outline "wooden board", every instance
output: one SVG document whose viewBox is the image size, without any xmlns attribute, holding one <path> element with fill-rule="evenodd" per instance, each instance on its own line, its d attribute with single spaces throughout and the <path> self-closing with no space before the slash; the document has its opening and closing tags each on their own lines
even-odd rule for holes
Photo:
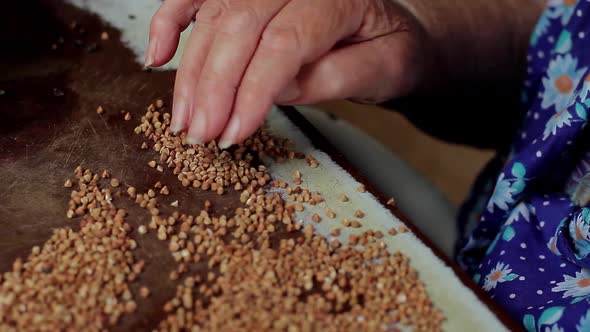
<svg viewBox="0 0 590 332">
<path fill-rule="evenodd" d="M 40 245 L 49 238 L 53 229 L 66 226 L 76 228 L 76 223 L 64 217 L 70 190 L 62 186 L 65 179 L 72 177 L 72 170 L 80 164 L 97 172 L 107 169 L 116 177 L 130 183 L 141 191 L 146 191 L 158 181 L 165 183 L 173 194 L 163 199 L 164 213 L 170 212 L 169 203 L 175 200 L 191 203 L 179 207 L 180 212 L 197 213 L 207 199 L 213 201 L 213 213 L 231 213 L 239 204 L 237 193 L 232 191 L 224 195 L 183 188 L 173 175 L 146 167 L 147 162 L 157 156 L 153 151 L 139 153 L 142 138 L 132 133 L 146 106 L 158 97 L 170 104 L 174 75 L 172 71 L 144 72 L 134 60 L 135 56 L 119 39 L 119 32 L 101 22 L 98 17 L 68 5 L 42 2 L 10 2 L 0 14 L 0 41 L 9 48 L 0 53 L 0 91 L 0 113 L 4 120 L 0 124 L 0 224 L 4 230 L 0 234 L 0 272 L 7 271 L 16 257 L 25 257 L 34 245 Z M 138 299 L 138 312 L 124 318 L 116 330 L 151 330 L 163 316 L 162 305 L 174 295 L 176 284 L 168 281 L 168 274 L 175 266 L 165 243 L 152 236 L 135 238 L 140 246 L 133 255 L 149 262 L 139 281 L 131 285 L 135 293 L 142 284 L 153 290 L 149 300 Z M 302 117 L 293 112 L 288 112 L 291 121 L 305 133 L 319 150 L 324 151 L 350 174 L 356 174 L 352 168 Z M 473 293 L 497 316 L 504 326 L 516 328 L 510 319 L 493 305 L 453 263 L 433 249 L 454 272 L 469 294 Z M 146 223 L 148 216 L 127 198 L 121 197 L 117 205 L 130 211 L 128 222 L 134 227 Z M 392 212 L 409 225 L 420 241 L 433 247 L 395 208 Z M 131 112 L 133 120 L 124 122 L 122 110 Z M 101 42 L 99 35 L 106 30 L 111 38 Z M 96 113 L 98 105 L 107 111 L 100 115 Z M 364 181 L 357 175 L 357 181 Z"/>
</svg>

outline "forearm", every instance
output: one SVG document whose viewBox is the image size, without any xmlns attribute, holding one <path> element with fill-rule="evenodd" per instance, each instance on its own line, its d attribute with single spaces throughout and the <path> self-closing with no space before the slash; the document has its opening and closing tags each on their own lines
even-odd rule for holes
<svg viewBox="0 0 590 332">
<path fill-rule="evenodd" d="M 400 111 L 419 128 L 439 138 L 458 143 L 487 148 L 504 149 L 510 144 L 521 120 L 523 111 L 519 106 L 519 96 L 522 80 L 525 72 L 526 54 L 531 33 L 544 5 L 543 0 L 463 0 L 399 0 L 420 21 L 432 46 L 430 66 L 423 84 L 413 94 L 383 103 L 385 107 Z"/>
<path fill-rule="evenodd" d="M 538 18 L 543 10 L 545 0 L 498 0 L 494 1 L 484 0 L 397 0 L 416 17 L 423 27 L 433 46 L 433 69 L 429 71 L 444 84 L 477 81 L 503 81 L 517 79 L 522 75 L 530 35 Z"/>
</svg>

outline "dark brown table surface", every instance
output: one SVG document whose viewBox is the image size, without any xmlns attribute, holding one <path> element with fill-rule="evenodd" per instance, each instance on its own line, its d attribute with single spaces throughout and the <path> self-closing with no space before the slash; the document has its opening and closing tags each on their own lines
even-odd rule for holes
<svg viewBox="0 0 590 332">
<path fill-rule="evenodd" d="M 53 229 L 63 227 L 78 228 L 77 222 L 67 219 L 65 214 L 71 189 L 63 187 L 64 180 L 73 177 L 73 170 L 79 165 L 97 172 L 107 169 L 117 178 L 143 192 L 159 181 L 168 186 L 173 194 L 162 198 L 164 213 L 173 200 L 192 202 L 191 206 L 178 209 L 182 212 L 198 213 L 207 199 L 213 202 L 213 213 L 231 213 L 238 205 L 238 195 L 233 191 L 221 196 L 214 193 L 187 189 L 169 172 L 159 172 L 146 166 L 148 161 L 155 159 L 156 153 L 151 150 L 139 152 L 143 137 L 132 132 L 148 104 L 159 98 L 170 104 L 174 77 L 173 71 L 145 72 L 134 60 L 134 54 L 121 43 L 119 32 L 103 23 L 99 18 L 69 5 L 53 1 L 12 1 L 4 4 L 0 16 L 0 96 L 0 223 L 0 273 L 9 270 L 14 259 L 27 256 L 33 246 L 43 244 L 51 235 Z M 135 295 L 140 286 L 149 286 L 152 295 L 147 300 L 136 297 L 139 311 L 125 317 L 117 330 L 150 330 L 163 316 L 162 308 L 165 301 L 173 297 L 176 285 L 168 279 L 169 272 L 176 267 L 168 250 L 166 241 L 158 241 L 155 236 L 137 236 L 133 233 L 139 247 L 134 252 L 135 257 L 149 262 L 137 281 L 131 284 Z M 128 223 L 134 228 L 149 221 L 149 216 L 126 197 L 119 197 L 116 205 L 129 211 Z M 341 161 L 337 152 L 311 127 L 307 132 L 317 146 Z M 122 110 L 133 114 L 132 121 L 123 121 Z M 471 282 L 453 266 L 462 280 L 471 288 Z M 292 119 L 300 124 L 304 122 L 299 115 L 291 114 Z M 101 41 L 100 34 L 108 31 L 109 40 Z M 98 105 L 107 111 L 100 116 L 96 112 Z M 503 322 L 509 322 L 505 315 L 500 315 Z"/>
</svg>

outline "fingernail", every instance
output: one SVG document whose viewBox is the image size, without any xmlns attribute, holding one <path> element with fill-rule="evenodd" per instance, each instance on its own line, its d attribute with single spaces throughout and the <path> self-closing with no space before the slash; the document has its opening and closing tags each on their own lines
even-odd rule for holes
<svg viewBox="0 0 590 332">
<path fill-rule="evenodd" d="M 296 99 L 301 95 L 301 91 L 296 81 L 291 81 L 287 86 L 279 95 L 276 99 L 277 104 L 278 103 L 291 101 Z"/>
<path fill-rule="evenodd" d="M 202 145 L 203 143 L 202 141 L 196 138 L 189 136 L 188 138 L 187 136 L 186 142 L 190 145 Z"/>
<path fill-rule="evenodd" d="M 238 117 L 234 116 L 230 121 L 230 122 L 221 139 L 218 144 L 221 149 L 226 149 L 233 145 L 235 142 L 236 136 L 238 135 L 240 127 L 240 121 Z"/>
<path fill-rule="evenodd" d="M 202 110 L 195 110 L 193 117 L 192 123 L 187 139 L 187 143 L 192 144 L 203 144 L 203 137 L 205 133 L 206 127 L 206 113 Z"/>
<path fill-rule="evenodd" d="M 150 40 L 146 54 L 146 56 L 144 64 L 145 67 L 148 67 L 152 66 L 157 48 L 157 40 L 154 38 Z"/>
<path fill-rule="evenodd" d="M 185 119 L 186 115 L 188 111 L 188 105 L 183 98 L 178 100 L 174 101 L 172 113 L 172 119 L 170 128 L 172 132 L 176 134 L 182 130 L 184 126 L 183 119 Z"/>
</svg>

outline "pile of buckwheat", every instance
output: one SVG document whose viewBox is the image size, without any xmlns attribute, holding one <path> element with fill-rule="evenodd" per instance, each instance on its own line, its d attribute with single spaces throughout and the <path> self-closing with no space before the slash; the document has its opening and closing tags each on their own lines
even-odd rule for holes
<svg viewBox="0 0 590 332">
<path fill-rule="evenodd" d="M 50 331 L 76 330 L 101 331 L 109 324 L 116 324 L 122 315 L 134 312 L 137 307 L 127 283 L 133 282 L 141 272 L 144 265 L 143 261 L 135 262 L 132 252 L 137 246 L 136 242 L 129 237 L 130 227 L 125 221 L 126 211 L 116 208 L 112 202 L 110 188 L 101 189 L 98 175 L 78 167 L 76 174 L 78 181 L 78 188 L 72 192 L 67 217 L 81 216 L 81 228 L 78 232 L 67 228 L 56 229 L 48 241 L 42 247 L 34 246 L 27 260 L 18 259 L 14 262 L 12 270 L 2 276 L 0 287 L 0 331 L 23 331 L 27 330 Z M 73 182 L 69 179 L 64 186 L 71 187 Z"/>
<path fill-rule="evenodd" d="M 204 145 L 187 145 L 183 133 L 176 135 L 169 130 L 170 116 L 160 99 L 154 105 L 150 105 L 134 131 L 148 139 L 140 147 L 155 150 L 158 155 L 146 165 L 162 172 L 171 171 L 186 188 L 214 191 L 221 195 L 230 190 L 238 191 L 241 206 L 230 214 L 212 215 L 209 201 L 196 216 L 175 211 L 165 216 L 160 210 L 159 195 L 174 195 L 167 185 L 160 182 L 143 194 L 119 179 L 110 179 L 110 185 L 131 198 L 151 216 L 150 221 L 138 227 L 136 236 L 155 236 L 162 241 L 167 241 L 169 250 L 177 265 L 163 282 L 177 282 L 177 292 L 164 306 L 165 317 L 156 328 L 162 331 L 225 331 L 254 330 L 323 331 L 396 330 L 401 324 L 419 331 L 440 331 L 445 318 L 440 310 L 433 305 L 416 270 L 411 267 L 406 256 L 388 251 L 382 238 L 404 232 L 406 228 L 392 229 L 385 235 L 379 231 L 368 230 L 351 235 L 345 243 L 339 242 L 340 228 L 331 228 L 332 241 L 315 233 L 313 223 L 323 222 L 318 213 L 304 223 L 297 221 L 297 212 L 323 201 L 321 193 L 300 188 L 304 176 L 298 170 L 294 175 L 293 186 L 283 181 L 274 180 L 262 161 L 265 156 L 280 161 L 296 158 L 306 160 L 310 168 L 320 166 L 315 158 L 292 151 L 288 140 L 271 136 L 264 127 L 239 146 L 226 150 L 220 150 L 215 142 Z M 41 330 L 87 329 L 100 330 L 107 328 L 106 323 L 115 324 L 121 315 L 134 312 L 136 305 L 127 284 L 135 280 L 143 267 L 143 261 L 136 263 L 131 252 L 138 245 L 129 237 L 132 230 L 124 220 L 126 212 L 114 207 L 110 188 L 101 189 L 98 182 L 111 177 L 106 171 L 100 176 L 80 167 L 75 171 L 79 187 L 73 191 L 66 214 L 68 218 L 80 218 L 82 227 L 78 233 L 68 229 L 58 229 L 42 248 L 35 247 L 26 261 L 17 260 L 12 271 L 4 274 L 0 288 L 0 328 L 19 330 L 24 327 Z M 344 219 L 344 227 L 361 228 L 360 221 Z M 195 264 L 205 264 L 207 271 L 194 269 Z M 368 219 L 362 211 L 356 211 L 354 217 Z M 336 213 L 330 209 L 326 214 L 330 219 L 336 218 Z M 139 295 L 146 298 L 150 290 L 142 288 Z M 343 194 L 340 201 L 348 202 L 349 198 Z M 73 187 L 72 180 L 63 185 Z"/>
</svg>

